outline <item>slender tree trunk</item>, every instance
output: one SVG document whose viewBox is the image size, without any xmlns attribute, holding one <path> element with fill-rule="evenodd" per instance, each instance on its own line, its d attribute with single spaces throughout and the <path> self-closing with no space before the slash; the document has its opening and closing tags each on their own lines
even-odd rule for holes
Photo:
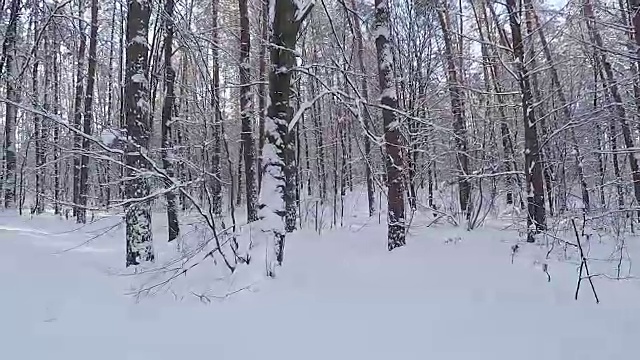
<svg viewBox="0 0 640 360">
<path fill-rule="evenodd" d="M 126 154 L 127 180 L 125 191 L 127 198 L 132 202 L 125 206 L 126 238 L 126 266 L 138 265 L 142 262 L 153 261 L 154 255 L 152 237 L 150 201 L 141 199 L 150 195 L 150 186 L 144 172 L 149 168 L 149 162 L 145 159 L 149 143 L 149 121 L 150 117 L 148 69 L 149 45 L 147 41 L 151 9 L 149 1 L 129 0 L 127 18 L 126 45 L 125 107 L 124 105 L 127 124 L 127 134 L 129 141 Z"/>
<path fill-rule="evenodd" d="M 5 110 L 5 122 L 4 161 L 5 159 L 4 204 L 5 208 L 15 208 L 15 203 L 16 156 L 16 133 L 17 107 L 11 102 L 18 102 L 19 96 L 16 87 L 16 59 L 17 53 L 16 49 L 17 37 L 17 26 L 20 15 L 20 0 L 11 0 L 11 12 L 8 25 L 7 25 L 3 47 L 3 56 L 6 66 L 6 94 L 7 100 Z"/>
<path fill-rule="evenodd" d="M 75 92 L 74 111 L 74 127 L 81 132 L 82 121 L 83 81 L 84 61 L 84 57 L 86 46 L 86 40 L 84 32 L 84 20 L 78 18 L 79 40 L 79 46 L 77 54 L 77 60 Z M 74 141 L 73 174 L 73 215 L 78 216 L 81 188 L 80 190 L 81 176 L 81 160 L 79 154 L 82 147 L 82 136 L 76 133 L 73 136 Z M 78 12 L 81 16 L 84 12 L 84 0 L 79 0 L 79 8 Z"/>
<path fill-rule="evenodd" d="M 544 106 L 545 102 L 541 94 L 537 73 L 537 64 L 535 47 L 533 41 L 530 41 L 526 58 L 531 71 L 529 71 L 530 81 L 532 93 L 532 99 L 531 108 L 539 122 L 539 137 L 544 141 L 548 138 L 549 128 L 546 122 L 546 116 L 547 112 Z M 549 213 L 552 217 L 554 213 L 553 190 L 553 182 L 554 178 L 551 164 L 551 160 L 558 157 L 552 155 L 552 151 L 547 147 L 539 148 L 539 160 L 542 165 L 543 176 L 549 209 Z M 561 213 L 565 211 L 567 206 L 565 185 L 566 183 L 566 178 L 562 177 L 559 188 L 560 193 L 557 197 L 558 211 Z M 525 12 L 525 16 L 527 33 L 527 37 L 533 37 L 533 26 L 528 5 L 529 0 L 525 0 L 520 10 Z M 560 155 L 564 166 L 564 152 L 560 151 Z M 563 168 L 560 175 L 565 173 Z"/>
<path fill-rule="evenodd" d="M 39 114 L 34 113 L 33 117 L 34 123 L 35 153 L 35 203 L 30 213 L 41 214 L 44 210 L 44 150 L 43 119 Z M 40 106 L 40 93 L 39 72 L 41 63 L 38 52 L 39 31 L 43 31 L 38 27 L 40 26 L 39 15 L 40 10 L 37 1 L 34 1 L 31 8 L 32 12 L 33 40 L 34 38 L 32 55 L 33 59 L 32 72 L 32 106 L 37 110 Z"/>
<path fill-rule="evenodd" d="M 465 218 L 469 219 L 471 208 L 470 199 L 471 185 L 467 177 L 469 174 L 469 159 L 467 151 L 467 143 L 463 96 L 454 54 L 454 49 L 451 38 L 450 21 L 447 2 L 444 2 L 444 4 L 438 11 L 438 16 L 444 37 L 445 51 L 445 55 L 447 66 L 447 72 L 448 86 L 454 122 L 453 126 L 456 146 L 456 165 L 458 169 L 458 178 L 460 209 Z"/>
<path fill-rule="evenodd" d="M 89 43 L 87 83 L 85 97 L 85 104 L 83 124 L 83 133 L 88 136 L 91 135 L 93 118 L 93 101 L 97 59 L 96 60 L 97 46 L 98 18 L 98 5 L 97 0 L 91 0 L 91 23 Z M 86 207 L 88 203 L 88 174 L 89 158 L 88 153 L 90 150 L 90 140 L 86 137 L 82 137 L 82 149 L 80 173 L 79 206 L 77 213 L 77 223 L 86 223 Z"/>
<path fill-rule="evenodd" d="M 263 170 L 261 164 L 262 154 L 262 150 L 264 146 L 265 136 L 265 123 L 266 99 L 267 95 L 265 90 L 266 88 L 265 83 L 267 82 L 266 67 L 267 45 L 269 41 L 268 15 L 269 11 L 269 0 L 260 0 L 261 5 L 260 22 L 261 28 L 259 54 L 259 74 L 258 97 L 259 126 L 258 133 L 258 138 L 257 171 L 257 191 L 259 194 L 262 181 Z"/>
<path fill-rule="evenodd" d="M 53 53 L 52 69 L 53 73 L 53 112 L 54 116 L 60 116 L 60 44 L 57 31 L 57 23 L 54 29 L 56 30 L 51 32 L 53 37 L 53 48 L 51 52 Z M 59 125 L 56 121 L 53 125 L 53 150 L 54 172 L 54 212 L 56 215 L 60 214 L 60 198 L 61 194 L 60 171 L 60 129 Z"/>
<path fill-rule="evenodd" d="M 321 101 L 316 101 L 312 107 L 312 113 L 316 151 L 317 176 L 319 180 L 319 195 L 321 204 L 325 203 L 327 196 L 327 181 L 325 161 L 325 150 L 323 125 L 322 118 L 323 110 Z M 309 80 L 310 82 L 309 86 L 310 88 L 311 98 L 313 98 L 317 95 L 319 83 L 317 79 L 319 75 L 316 69 L 315 70 L 314 77 Z M 317 50 L 314 45 L 313 52 L 312 61 L 316 61 L 318 59 Z"/>
<path fill-rule="evenodd" d="M 212 0 L 212 60 L 211 107 L 213 114 L 213 151 L 211 168 L 213 175 L 213 202 L 214 214 L 221 217 L 222 211 L 222 190 L 221 175 L 222 177 L 221 164 L 222 138 L 221 139 L 222 125 L 222 114 L 220 106 L 220 98 L 219 94 L 220 82 L 220 78 L 218 42 L 218 14 L 219 0 Z"/>
<path fill-rule="evenodd" d="M 388 250 L 392 250 L 405 244 L 405 228 L 404 195 L 402 174 L 404 167 L 401 151 L 401 138 L 399 121 L 394 110 L 398 108 L 398 104 L 393 71 L 393 55 L 392 44 L 389 38 L 390 21 L 388 0 L 375 0 L 375 15 L 374 26 L 376 30 L 376 36 L 375 40 L 377 56 L 379 85 L 381 92 L 381 99 L 384 128 L 384 136 L 386 155 L 386 164 L 388 195 Z"/>
<path fill-rule="evenodd" d="M 521 11 L 516 6 L 516 0 L 507 0 L 506 4 L 509 15 L 509 19 L 513 41 L 513 50 L 516 63 L 516 72 L 522 96 L 522 101 L 525 145 L 525 171 L 527 183 L 526 189 L 528 208 L 528 231 L 527 242 L 535 242 L 535 234 L 546 227 L 544 200 L 544 190 L 537 131 L 535 113 L 531 105 L 533 99 L 528 71 L 525 65 L 524 47 L 521 29 Z"/>
<path fill-rule="evenodd" d="M 256 164 L 255 159 L 256 155 L 252 124 L 252 118 L 253 110 L 250 73 L 250 41 L 249 14 L 247 4 L 247 0 L 239 0 L 240 32 L 240 56 L 239 63 L 240 85 L 240 109 L 242 122 L 241 137 L 244 153 L 245 188 L 247 207 L 247 221 L 252 222 L 257 220 L 257 198 L 256 175 Z"/>
<path fill-rule="evenodd" d="M 172 116 L 175 106 L 175 94 L 174 90 L 175 76 L 175 72 L 172 63 L 174 28 L 174 0 L 165 0 L 164 9 L 165 14 L 164 61 L 165 74 L 164 81 L 164 101 L 162 111 L 161 137 L 162 145 L 161 153 L 163 166 L 167 175 L 172 178 L 174 177 L 173 157 L 173 141 L 171 140 L 172 128 Z M 176 197 L 174 191 L 168 191 L 165 196 L 167 204 L 168 240 L 173 241 L 179 234 L 179 225 L 177 213 Z M 166 187 L 173 186 L 167 180 Z"/>
<path fill-rule="evenodd" d="M 372 168 L 372 156 L 370 134 L 371 115 L 367 106 L 364 104 L 361 105 L 361 125 L 363 129 L 363 137 L 365 161 L 365 173 L 367 188 L 367 193 L 369 216 L 375 215 L 375 191 Z M 363 102 L 368 102 L 369 93 L 364 58 L 364 46 L 362 36 L 360 19 L 357 10 L 356 0 L 351 0 L 351 5 L 353 12 L 353 23 L 354 39 L 357 50 L 358 69 L 360 73 L 360 92 Z"/>
</svg>

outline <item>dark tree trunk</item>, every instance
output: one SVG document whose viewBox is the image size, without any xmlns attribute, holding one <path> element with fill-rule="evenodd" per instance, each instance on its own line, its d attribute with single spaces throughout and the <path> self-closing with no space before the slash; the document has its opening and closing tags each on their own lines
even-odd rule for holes
<svg viewBox="0 0 640 360">
<path fill-rule="evenodd" d="M 165 27 L 164 50 L 164 65 L 165 69 L 164 86 L 165 96 L 162 111 L 161 137 L 162 145 L 161 155 L 164 169 L 168 177 L 174 178 L 174 169 L 172 161 L 173 147 L 173 142 L 171 138 L 172 130 L 172 116 L 175 106 L 175 94 L 174 90 L 175 72 L 172 63 L 174 28 L 174 0 L 165 0 L 164 11 L 166 17 L 164 21 Z M 165 194 L 167 206 L 168 241 L 173 241 L 179 234 L 179 225 L 177 213 L 176 197 L 174 191 L 169 191 Z M 172 186 L 171 182 L 167 180 L 166 185 L 168 187 Z"/>
<path fill-rule="evenodd" d="M 247 208 L 247 221 L 252 222 L 257 220 L 257 198 L 256 175 L 256 164 L 255 160 L 256 154 L 252 125 L 252 117 L 253 111 L 250 72 L 250 35 L 249 14 L 247 4 L 247 0 L 239 0 L 240 32 L 240 56 L 239 61 L 240 87 L 240 107 L 242 126 L 241 140 L 244 153 L 245 189 Z"/>
<path fill-rule="evenodd" d="M 35 171 L 35 203 L 30 213 L 41 214 L 44 210 L 44 171 L 45 155 L 44 144 L 45 142 L 43 124 L 43 118 L 38 114 L 34 113 L 34 117 L 35 159 L 36 168 Z M 37 2 L 34 1 L 32 5 L 32 11 L 33 33 L 34 39 L 32 55 L 33 59 L 32 74 L 32 92 L 31 96 L 33 100 L 32 105 L 36 110 L 40 107 L 40 94 L 39 73 L 41 64 L 38 51 L 39 32 L 44 30 L 39 29 L 39 14 L 40 10 Z"/>
<path fill-rule="evenodd" d="M 87 83 L 85 98 L 85 104 L 83 124 L 83 131 L 85 135 L 90 136 L 92 131 L 94 90 L 97 59 L 96 60 L 97 46 L 98 18 L 98 5 L 97 0 L 91 0 L 91 23 L 89 43 Z M 90 142 L 89 138 L 83 136 L 82 141 L 82 149 L 80 175 L 79 204 L 80 204 L 77 214 L 77 223 L 86 223 L 86 210 L 88 194 L 88 174 Z"/>
<path fill-rule="evenodd" d="M 258 152 L 256 161 L 257 165 L 257 191 L 259 194 L 262 181 L 263 170 L 261 165 L 262 153 L 265 137 L 265 126 L 266 97 L 267 97 L 265 84 L 268 80 L 266 74 L 266 58 L 267 44 L 269 40 L 269 26 L 268 22 L 269 0 L 260 0 L 261 6 L 261 16 L 260 21 L 261 27 L 259 55 L 259 74 L 258 97 L 258 113 L 259 118 L 258 141 Z"/>
<path fill-rule="evenodd" d="M 521 11 L 516 6 L 516 0 L 507 0 L 506 6 L 508 11 L 513 41 L 513 49 L 516 66 L 516 72 L 522 96 L 523 119 L 525 142 L 525 161 L 526 189 L 528 209 L 528 227 L 527 242 L 534 242 L 536 233 L 545 229 L 546 225 L 544 202 L 544 190 L 543 179 L 535 115 L 532 106 L 533 99 L 528 71 L 525 65 L 524 47 L 521 29 Z"/>
<path fill-rule="evenodd" d="M 126 266 L 137 265 L 143 262 L 154 260 L 152 237 L 150 202 L 147 198 L 150 193 L 150 186 L 144 173 L 149 167 L 149 162 L 145 159 L 149 142 L 149 123 L 150 115 L 148 69 L 148 56 L 149 46 L 146 40 L 148 35 L 148 29 L 151 10 L 150 2 L 133 0 L 129 0 L 128 5 L 126 39 L 126 65 L 124 106 L 127 126 L 127 135 L 129 140 L 126 153 L 127 177 L 125 192 L 129 202 L 125 207 L 126 237 Z"/>
<path fill-rule="evenodd" d="M 287 199 L 293 196 L 288 180 L 291 180 L 289 151 L 291 147 L 288 125 L 292 118 L 292 109 L 290 105 L 291 85 L 291 73 L 296 64 L 294 51 L 301 23 L 308 14 L 313 4 L 309 2 L 303 4 L 292 0 L 272 0 L 270 7 L 273 11 L 270 55 L 271 65 L 269 76 L 269 95 L 270 99 L 265 122 L 265 143 L 262 154 L 262 160 L 263 174 L 260 199 L 261 203 L 260 218 L 263 219 L 264 230 L 274 236 L 274 243 L 269 254 L 267 269 L 268 275 L 275 276 L 275 266 L 282 263 L 284 256 L 284 244 L 286 232 Z"/>
<path fill-rule="evenodd" d="M 5 208 L 11 208 L 15 207 L 15 192 L 16 188 L 15 184 L 16 174 L 16 132 L 17 108 L 14 103 L 18 101 L 19 97 L 16 87 L 16 59 L 17 53 L 16 48 L 17 36 L 17 26 L 20 14 L 20 0 L 12 0 L 10 17 L 6 30 L 3 46 L 3 59 L 5 59 L 6 69 L 6 95 L 7 99 L 5 111 L 5 125 L 4 158 L 5 162 L 4 183 L 4 204 Z"/>
<path fill-rule="evenodd" d="M 221 178 L 222 174 L 221 167 L 222 137 L 221 138 L 222 128 L 222 113 L 220 107 L 220 100 L 219 91 L 220 85 L 218 40 L 218 14 L 219 0 L 212 0 L 212 58 L 211 109 L 213 113 L 213 151 L 211 168 L 213 175 L 212 183 L 213 197 L 213 211 L 216 216 L 221 216 L 222 212 L 222 187 Z"/>
<path fill-rule="evenodd" d="M 375 27 L 377 34 L 375 40 L 377 56 L 379 85 L 380 87 L 384 129 L 384 136 L 386 155 L 386 167 L 388 194 L 388 249 L 392 250 L 405 244 L 405 225 L 403 180 L 402 175 L 404 165 L 401 153 L 401 138 L 399 121 L 394 110 L 398 108 L 398 104 L 393 71 L 393 55 L 392 44 L 389 39 L 390 27 L 389 9 L 388 0 L 375 0 Z"/>
<path fill-rule="evenodd" d="M 471 185 L 468 179 L 469 171 L 469 159 L 467 151 L 467 133 L 465 121 L 463 96 L 454 54 L 454 50 L 451 37 L 449 12 L 445 1 L 445 6 L 438 10 L 438 15 L 444 37 L 445 51 L 445 55 L 447 67 L 447 73 L 448 87 L 454 121 L 453 125 L 456 147 L 456 165 L 458 169 L 458 178 L 460 209 L 465 218 L 469 219 L 471 208 L 470 199 Z"/>
<path fill-rule="evenodd" d="M 77 63 L 75 85 L 74 118 L 74 126 L 78 131 L 82 131 L 82 118 L 83 86 L 84 57 L 86 46 L 86 40 L 84 32 L 84 20 L 78 18 L 79 46 L 77 56 Z M 76 133 L 73 134 L 74 144 L 73 149 L 75 153 L 73 159 L 73 215 L 78 216 L 80 200 L 81 166 L 81 160 L 79 154 L 82 147 L 82 136 Z M 79 0 L 79 7 L 78 14 L 84 14 L 84 5 L 83 0 Z"/>
<path fill-rule="evenodd" d="M 59 125 L 56 121 L 53 125 L 53 150 L 54 172 L 53 176 L 54 184 L 54 214 L 60 214 L 60 198 L 61 194 L 60 171 L 60 129 Z M 57 31 L 52 31 L 53 43 L 53 48 L 51 51 L 53 55 L 52 65 L 53 79 L 53 112 L 54 116 L 60 116 L 60 54 L 60 44 Z M 57 26 L 53 28 L 57 30 Z"/>
</svg>

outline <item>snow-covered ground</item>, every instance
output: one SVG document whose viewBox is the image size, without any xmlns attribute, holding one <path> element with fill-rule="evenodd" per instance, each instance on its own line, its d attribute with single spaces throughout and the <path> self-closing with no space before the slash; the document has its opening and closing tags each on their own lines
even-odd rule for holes
<svg viewBox="0 0 640 360">
<path fill-rule="evenodd" d="M 0 212 L 0 360 L 66 360 L 281 359 L 368 359 L 479 359 L 502 360 L 635 359 L 640 353 L 640 284 L 633 280 L 614 281 L 601 277 L 593 278 L 601 301 L 597 306 L 587 283 L 583 284 L 578 302 L 573 299 L 578 272 L 571 248 L 568 261 L 558 249 L 545 261 L 546 247 L 522 243 L 512 262 L 512 246 L 520 240 L 516 231 L 502 230 L 498 224 L 469 232 L 446 225 L 413 227 L 407 246 L 388 253 L 385 243 L 386 227 L 353 217 L 344 228 L 324 231 L 321 237 L 311 230 L 302 230 L 287 238 L 285 263 L 275 279 L 266 279 L 258 269 L 250 275 L 229 277 L 212 261 L 202 263 L 194 274 L 179 277 L 172 286 L 153 296 L 134 297 L 126 294 L 163 277 L 125 275 L 123 230 L 116 217 L 105 218 L 83 227 L 48 215 L 32 219 Z M 175 245 L 164 244 L 158 235 L 156 246 L 159 265 L 176 255 Z M 606 270 L 614 264 L 594 260 L 592 266 Z M 256 270 L 262 258 L 258 248 L 252 258 Z M 551 283 L 541 268 L 547 263 Z M 158 227 L 165 217 L 157 215 Z"/>
</svg>

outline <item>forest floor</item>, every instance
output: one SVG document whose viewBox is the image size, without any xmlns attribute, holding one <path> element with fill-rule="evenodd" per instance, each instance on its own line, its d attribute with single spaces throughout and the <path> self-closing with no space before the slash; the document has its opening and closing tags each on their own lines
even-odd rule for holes
<svg viewBox="0 0 640 360">
<path fill-rule="evenodd" d="M 124 267 L 124 231 L 117 217 L 106 217 L 83 227 L 50 215 L 31 218 L 0 212 L 0 360 L 47 360 L 290 359 L 437 359 L 544 360 L 633 359 L 640 353 L 640 283 L 634 279 L 612 280 L 602 275 L 592 278 L 601 304 L 596 304 L 588 282 L 583 282 L 577 302 L 574 298 L 579 263 L 574 249 L 555 248 L 547 260 L 547 246 L 521 243 L 519 234 L 497 222 L 470 232 L 450 225 L 416 226 L 410 231 L 407 245 L 392 252 L 386 251 L 386 226 L 354 217 L 343 228 L 323 231 L 322 237 L 311 230 L 300 230 L 287 238 L 285 261 L 274 279 L 265 278 L 263 256 L 257 248 L 250 274 L 228 276 L 219 262 L 203 262 L 193 274 L 182 275 L 153 295 L 135 296 L 129 294 L 163 279 L 164 274 L 132 276 Z M 611 246 L 603 246 L 600 261 L 595 240 L 588 247 L 591 269 L 597 275 L 611 274 L 616 265 L 610 255 Z M 157 264 L 162 264 L 177 254 L 176 245 L 156 240 Z M 161 233 L 164 216 L 157 214 L 157 233 Z M 512 248 L 518 242 L 519 249 L 512 258 Z"/>
</svg>

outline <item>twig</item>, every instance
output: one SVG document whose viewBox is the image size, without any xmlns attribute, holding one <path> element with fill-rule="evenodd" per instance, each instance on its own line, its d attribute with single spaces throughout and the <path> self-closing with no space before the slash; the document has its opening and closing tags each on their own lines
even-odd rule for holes
<svg viewBox="0 0 640 360">
<path fill-rule="evenodd" d="M 587 260 L 584 254 L 579 235 L 574 219 L 571 220 L 576 238 L 577 244 L 581 258 L 581 262 L 579 271 L 579 275 L 575 295 L 575 299 L 577 301 L 581 282 L 584 279 L 582 275 L 583 269 L 586 273 L 586 277 L 588 280 L 592 289 L 597 304 L 599 303 L 599 299 L 597 294 L 592 280 L 592 276 L 590 275 L 588 267 Z"/>
</svg>

